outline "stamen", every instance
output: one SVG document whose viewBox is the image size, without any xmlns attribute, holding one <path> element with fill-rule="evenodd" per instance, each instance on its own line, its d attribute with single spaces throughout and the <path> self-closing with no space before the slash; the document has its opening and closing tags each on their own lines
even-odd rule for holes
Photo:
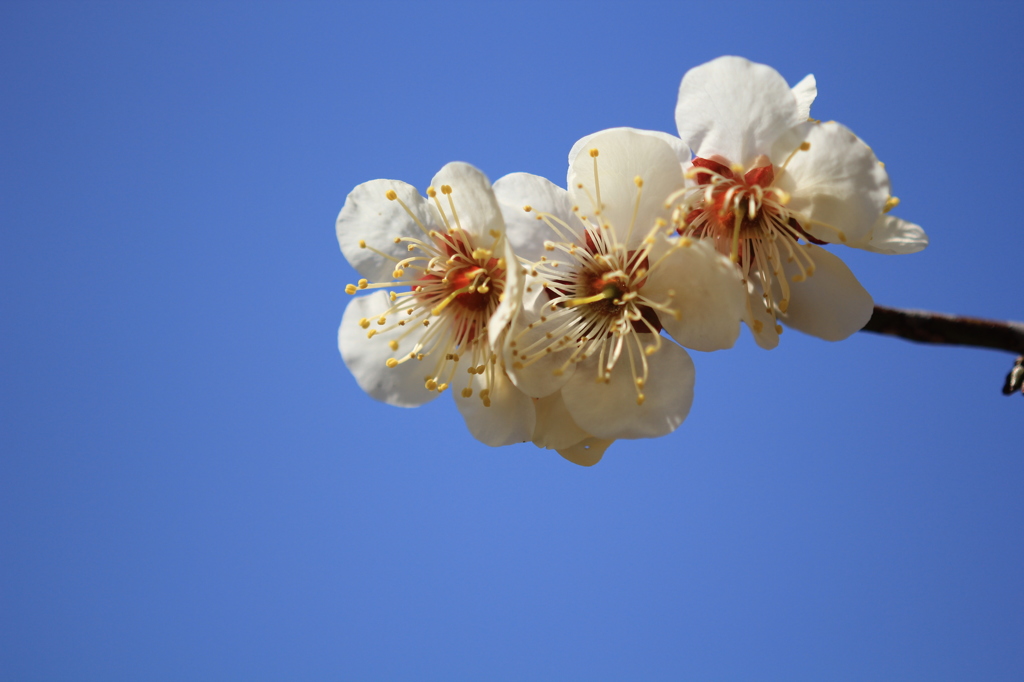
<svg viewBox="0 0 1024 682">
<path fill-rule="evenodd" d="M 396 192 L 392 189 L 389 189 L 385 195 L 388 200 L 393 201 L 397 201 L 400 205 L 411 218 L 424 234 L 429 233 L 427 229 L 418 218 L 398 196 Z M 360 242 L 360 246 L 363 246 L 363 242 Z"/>
</svg>

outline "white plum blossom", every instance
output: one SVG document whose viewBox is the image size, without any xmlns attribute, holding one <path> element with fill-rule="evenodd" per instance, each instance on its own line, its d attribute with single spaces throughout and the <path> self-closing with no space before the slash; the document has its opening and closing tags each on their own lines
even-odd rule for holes
<svg viewBox="0 0 1024 682">
<path fill-rule="evenodd" d="M 760 346 L 774 348 L 782 329 L 778 322 L 827 340 L 842 340 L 863 327 L 872 314 L 873 300 L 841 260 L 820 245 L 837 243 L 878 253 L 903 254 L 919 251 L 928 244 L 923 229 L 887 214 L 899 201 L 891 195 L 888 175 L 870 148 L 848 129 L 835 122 L 822 123 L 808 118 L 817 87 L 811 75 L 791 89 L 775 69 L 737 57 L 722 57 L 690 70 L 682 79 L 676 113 L 679 135 L 695 155 L 686 172 L 689 184 L 672 197 L 675 227 L 682 236 L 707 239 L 736 263 L 748 283 L 748 321 Z"/>
<path fill-rule="evenodd" d="M 505 361 L 509 379 L 546 409 L 537 423 L 551 429 L 537 444 L 557 449 L 570 460 L 583 453 L 563 450 L 555 440 L 571 441 L 585 433 L 593 440 L 578 440 L 584 450 L 603 449 L 613 439 L 657 437 L 671 432 L 683 422 L 692 403 L 694 371 L 689 355 L 681 346 L 660 334 L 663 329 L 683 346 L 706 351 L 732 347 L 745 309 L 745 294 L 737 268 L 708 243 L 675 236 L 665 198 L 684 188 L 683 169 L 675 149 L 657 136 L 628 129 L 614 129 L 587 138 L 587 145 L 574 147 L 568 177 L 568 192 L 539 176 L 516 172 L 495 182 L 495 191 L 505 216 L 509 239 L 524 268 L 525 286 L 522 308 L 506 338 Z"/>
<path fill-rule="evenodd" d="M 536 428 L 533 401 L 514 386 L 505 373 L 499 352 L 504 332 L 519 308 L 522 281 L 490 183 L 480 171 L 465 163 L 449 163 L 433 179 L 424 199 L 413 186 L 396 180 L 374 180 L 357 186 L 348 196 L 336 222 L 336 232 L 341 250 L 362 279 L 346 287 L 347 293 L 372 292 L 351 300 L 344 314 L 337 339 L 343 359 L 361 387 L 373 397 L 396 406 L 411 407 L 426 403 L 451 386 L 471 434 L 483 442 L 495 446 L 530 440 Z"/>
</svg>

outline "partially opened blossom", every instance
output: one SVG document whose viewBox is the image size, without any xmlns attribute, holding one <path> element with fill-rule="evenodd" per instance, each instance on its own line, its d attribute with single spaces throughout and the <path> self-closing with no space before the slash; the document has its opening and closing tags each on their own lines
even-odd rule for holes
<svg viewBox="0 0 1024 682">
<path fill-rule="evenodd" d="M 618 128 L 593 136 L 570 160 L 567 191 L 538 176 L 516 172 L 497 181 L 494 188 L 506 217 L 509 238 L 525 267 L 526 283 L 522 309 L 506 339 L 505 358 L 508 376 L 524 392 L 542 402 L 556 397 L 546 418 L 556 420 L 564 405 L 563 419 L 598 441 L 663 436 L 681 425 L 692 403 L 694 371 L 689 355 L 681 346 L 660 334 L 663 329 L 680 344 L 704 351 L 731 347 L 737 336 L 746 301 L 740 276 L 733 264 L 708 244 L 687 238 L 674 239 L 664 199 L 684 187 L 683 171 L 674 148 L 656 136 Z"/>
<path fill-rule="evenodd" d="M 680 136 L 696 155 L 686 173 L 690 184 L 671 198 L 675 207 L 674 222 L 680 235 L 707 239 L 736 263 L 747 282 L 749 296 L 747 321 L 760 345 L 771 348 L 778 344 L 779 321 L 825 340 L 841 340 L 863 327 L 872 314 L 873 300 L 842 261 L 822 245 L 839 244 L 881 253 L 896 254 L 916 252 L 928 244 L 922 228 L 886 214 L 899 202 L 891 195 L 888 175 L 870 148 L 848 129 L 836 122 L 822 123 L 807 118 L 817 90 L 813 75 L 791 88 L 773 68 L 736 57 L 723 57 L 690 70 L 681 81 L 676 117 Z"/>
<path fill-rule="evenodd" d="M 531 440 L 536 413 L 531 400 L 513 385 L 504 371 L 499 350 L 504 332 L 519 307 L 522 280 L 506 235 L 504 222 L 488 180 L 479 170 L 465 163 L 449 163 L 434 178 L 424 198 L 411 185 L 395 180 L 375 180 L 359 185 L 349 195 L 337 219 L 336 232 L 342 252 L 362 278 L 345 289 L 351 295 L 365 290 L 369 295 L 354 298 L 346 309 L 339 331 L 339 347 L 344 360 L 361 387 L 373 397 L 393 405 L 407 407 L 425 404 L 451 386 L 457 397 L 456 402 L 474 436 L 491 446 Z"/>
</svg>

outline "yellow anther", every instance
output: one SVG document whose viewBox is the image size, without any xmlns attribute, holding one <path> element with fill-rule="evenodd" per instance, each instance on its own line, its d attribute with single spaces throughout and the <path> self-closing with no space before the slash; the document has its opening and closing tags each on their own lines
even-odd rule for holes
<svg viewBox="0 0 1024 682">
<path fill-rule="evenodd" d="M 771 191 L 776 195 L 776 200 L 779 204 L 786 205 L 791 201 L 791 195 L 787 192 L 777 188 L 775 188 Z"/>
<path fill-rule="evenodd" d="M 354 295 L 357 291 L 357 287 L 355 285 L 351 284 L 347 284 L 345 288 L 345 292 L 350 295 Z"/>
<path fill-rule="evenodd" d="M 530 205 L 525 205 L 522 209 L 526 212 L 531 212 L 532 210 L 532 206 Z M 540 219 L 539 216 L 538 219 Z"/>
<path fill-rule="evenodd" d="M 688 248 L 692 246 L 693 242 L 690 238 L 686 237 L 681 237 L 677 242 L 680 247 L 684 248 Z"/>
<path fill-rule="evenodd" d="M 781 313 L 786 313 L 788 309 L 789 301 L 788 299 L 783 299 L 778 302 L 778 308 Z"/>
<path fill-rule="evenodd" d="M 636 402 L 638 406 L 643 404 L 645 400 L 645 397 L 643 393 L 639 393 L 641 394 L 638 394 Z"/>
<path fill-rule="evenodd" d="M 544 243 L 544 247 L 546 251 L 554 251 L 556 247 L 554 243 L 550 241 L 545 241 Z"/>
<path fill-rule="evenodd" d="M 396 237 L 393 239 L 393 243 L 397 244 L 401 242 L 401 238 L 400 237 Z M 411 243 L 408 248 L 411 250 L 415 247 Z"/>
<path fill-rule="evenodd" d="M 644 379 L 641 377 L 637 377 L 635 380 L 636 386 L 641 389 L 644 387 L 645 383 Z"/>
<path fill-rule="evenodd" d="M 847 239 L 845 233 L 839 230 L 838 235 L 840 242 L 845 243 L 846 243 Z"/>
<path fill-rule="evenodd" d="M 745 169 L 744 170 L 744 166 L 738 163 L 734 163 L 729 167 L 734 173 L 743 174 Z"/>
<path fill-rule="evenodd" d="M 805 141 L 800 145 L 799 149 L 803 151 L 808 151 L 810 148 L 810 142 L 806 141 Z"/>
<path fill-rule="evenodd" d="M 437 388 L 437 384 L 435 380 L 431 378 L 426 380 L 425 384 L 425 388 L 429 391 L 433 391 Z"/>
<path fill-rule="evenodd" d="M 366 244 L 365 240 L 359 240 L 359 242 L 358 243 L 360 248 L 366 248 L 367 245 Z"/>
<path fill-rule="evenodd" d="M 777 334 L 782 334 L 784 328 L 780 325 L 776 324 L 775 326 L 775 330 Z"/>
<path fill-rule="evenodd" d="M 463 398 L 467 398 L 471 397 L 473 393 L 473 389 L 471 387 L 467 387 L 462 390 L 461 394 Z"/>
<path fill-rule="evenodd" d="M 890 197 L 886 202 L 883 209 L 883 213 L 887 213 L 900 204 L 900 200 L 896 197 Z"/>
<path fill-rule="evenodd" d="M 370 325 L 370 323 L 369 319 L 365 318 L 361 318 L 359 322 L 359 324 L 363 329 L 367 329 Z"/>
<path fill-rule="evenodd" d="M 444 383 L 437 385 L 437 392 L 440 393 L 447 389 L 449 385 L 450 384 Z"/>
<path fill-rule="evenodd" d="M 391 302 L 395 302 L 397 300 L 397 296 L 396 292 L 392 291 L 390 292 L 389 293 L 389 298 Z"/>
<path fill-rule="evenodd" d="M 802 282 L 805 280 L 805 276 L 801 273 L 796 273 L 791 279 L 793 282 L 798 283 Z"/>
<path fill-rule="evenodd" d="M 360 279 L 357 284 L 359 289 L 363 289 L 367 288 L 368 284 L 368 280 L 366 279 Z"/>
<path fill-rule="evenodd" d="M 815 266 L 812 264 L 806 268 L 806 272 L 808 277 L 812 276 L 815 272 L 816 271 Z"/>
<path fill-rule="evenodd" d="M 403 269 L 399 268 L 393 271 L 393 277 L 395 278 L 399 278 L 403 277 L 405 273 Z"/>
<path fill-rule="evenodd" d="M 441 188 L 441 192 L 444 194 L 448 195 L 452 193 L 452 189 L 450 185 L 442 185 Z"/>
<path fill-rule="evenodd" d="M 377 334 L 377 330 L 375 330 L 371 329 L 367 334 L 367 339 L 373 338 L 373 336 Z"/>
<path fill-rule="evenodd" d="M 392 189 L 391 189 L 387 191 L 385 195 L 387 199 L 393 201 L 397 199 L 397 193 Z"/>
<path fill-rule="evenodd" d="M 589 154 L 592 158 L 596 158 L 599 154 L 599 153 L 598 149 L 594 148 L 593 148 L 589 150 Z"/>
<path fill-rule="evenodd" d="M 634 181 L 635 185 L 639 188 L 641 188 L 642 187 L 644 182 L 642 178 L 638 175 L 639 176 L 635 176 Z"/>
<path fill-rule="evenodd" d="M 501 237 L 501 233 L 500 231 L 491 229 L 493 230 L 489 230 L 489 232 L 490 236 L 496 239 Z"/>
<path fill-rule="evenodd" d="M 389 343 L 390 350 L 397 351 L 399 347 L 399 344 L 397 340 L 392 340 Z"/>
<path fill-rule="evenodd" d="M 646 347 L 645 346 L 644 351 L 645 355 L 650 356 L 654 354 L 657 350 L 657 347 L 653 345 L 650 345 Z"/>
<path fill-rule="evenodd" d="M 389 358 L 385 363 L 388 368 L 392 368 L 396 367 L 399 363 L 397 359 L 393 358 Z"/>
</svg>

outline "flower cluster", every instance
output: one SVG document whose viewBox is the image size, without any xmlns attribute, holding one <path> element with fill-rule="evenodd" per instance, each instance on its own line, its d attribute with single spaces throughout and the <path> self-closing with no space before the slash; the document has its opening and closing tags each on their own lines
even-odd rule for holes
<svg viewBox="0 0 1024 682">
<path fill-rule="evenodd" d="M 826 340 L 842 340 L 865 325 L 873 309 L 872 298 L 828 245 L 836 244 L 887 254 L 913 253 L 928 245 L 922 228 L 887 214 L 899 201 L 890 194 L 888 175 L 869 147 L 845 127 L 808 118 L 817 87 L 812 75 L 791 88 L 775 70 L 737 57 L 723 57 L 689 71 L 682 80 L 676 114 L 679 135 L 618 127 L 587 136 L 572 146 L 565 189 L 535 174 L 512 173 L 491 184 L 481 171 L 463 162 L 445 165 L 422 195 L 401 181 L 375 180 L 359 185 L 348 196 L 335 225 L 342 252 L 361 277 L 346 293 L 373 292 L 350 301 L 339 329 L 340 354 L 362 388 L 373 397 L 402 408 L 424 404 L 450 388 L 472 435 L 491 447 L 530 441 L 582 466 L 596 463 L 614 440 L 665 436 L 682 424 L 692 404 L 695 370 L 686 348 L 710 352 L 733 347 L 743 321 L 763 348 L 776 347 L 783 324 Z"/>
</svg>

